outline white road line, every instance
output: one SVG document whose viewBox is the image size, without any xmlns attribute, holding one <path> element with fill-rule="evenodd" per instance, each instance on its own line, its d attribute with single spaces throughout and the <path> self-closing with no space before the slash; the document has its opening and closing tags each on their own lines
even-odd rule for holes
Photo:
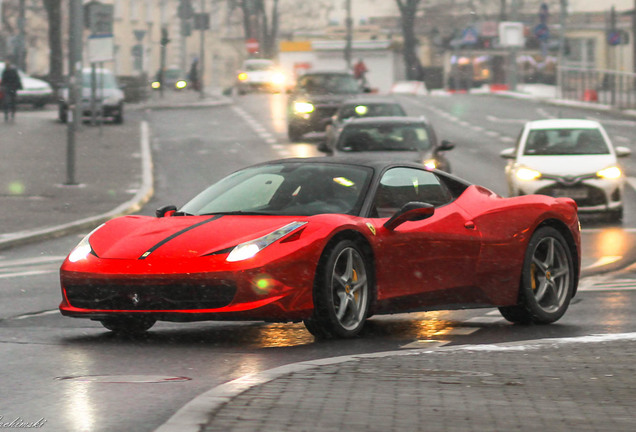
<svg viewBox="0 0 636 432">
<path fill-rule="evenodd" d="M 4 279 L 17 277 L 21 277 L 39 275 L 50 273 L 53 273 L 58 271 L 57 267 L 56 269 L 40 270 L 30 271 L 20 272 L 14 273 L 0 274 L 0 279 Z"/>
<path fill-rule="evenodd" d="M 524 124 L 529 120 L 525 119 L 508 119 L 496 117 L 491 115 L 487 115 L 486 117 L 488 121 L 490 121 L 496 123 L 509 123 Z"/>
<path fill-rule="evenodd" d="M 500 135 L 498 132 L 494 131 L 486 131 L 486 135 L 490 136 L 491 137 L 496 137 Z"/>
<path fill-rule="evenodd" d="M 46 263 L 51 263 L 58 262 L 61 264 L 65 258 L 65 256 L 52 256 L 48 257 L 34 257 L 21 259 L 11 260 L 0 260 L 0 268 L 5 268 L 10 267 L 30 265 L 36 265 Z"/>
<path fill-rule="evenodd" d="M 36 313 L 26 314 L 10 318 L 16 320 L 20 320 L 37 317 L 51 315 L 60 313 L 59 312 L 58 308 L 54 310 L 50 310 Z"/>
</svg>

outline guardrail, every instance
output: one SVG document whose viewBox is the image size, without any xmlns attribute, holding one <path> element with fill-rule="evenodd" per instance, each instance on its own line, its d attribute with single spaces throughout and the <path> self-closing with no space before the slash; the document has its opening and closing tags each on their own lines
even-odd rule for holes
<svg viewBox="0 0 636 432">
<path fill-rule="evenodd" d="M 559 91 L 561 99 L 582 101 L 606 105 L 620 109 L 636 109 L 636 74 L 632 73 L 603 70 L 567 67 L 559 67 L 558 72 Z"/>
</svg>

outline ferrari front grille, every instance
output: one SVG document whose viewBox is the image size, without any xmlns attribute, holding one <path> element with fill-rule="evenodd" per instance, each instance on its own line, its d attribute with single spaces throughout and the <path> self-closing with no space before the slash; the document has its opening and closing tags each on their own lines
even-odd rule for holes
<svg viewBox="0 0 636 432">
<path fill-rule="evenodd" d="M 230 304 L 236 292 L 236 286 L 232 281 L 195 279 L 187 280 L 168 280 L 158 279 L 121 280 L 115 279 L 89 279 L 69 281 L 64 281 L 64 288 L 70 304 L 75 307 L 87 309 L 108 310 L 138 310 L 142 311 L 157 310 L 192 310 L 221 308 Z"/>
</svg>

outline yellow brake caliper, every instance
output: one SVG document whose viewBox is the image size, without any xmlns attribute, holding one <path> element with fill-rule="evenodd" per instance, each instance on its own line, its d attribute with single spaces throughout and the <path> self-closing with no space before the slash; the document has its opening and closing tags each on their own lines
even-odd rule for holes
<svg viewBox="0 0 636 432">
<path fill-rule="evenodd" d="M 357 273 L 355 269 L 352 269 L 353 273 L 352 278 L 352 284 L 355 284 L 358 280 L 358 278 Z M 355 294 L 354 292 L 354 297 L 356 301 L 358 300 L 359 292 L 356 290 Z"/>
<path fill-rule="evenodd" d="M 536 272 L 536 264 L 532 263 L 531 266 L 531 287 L 533 291 L 536 291 L 537 287 L 536 284 L 536 280 L 535 276 Z"/>
</svg>

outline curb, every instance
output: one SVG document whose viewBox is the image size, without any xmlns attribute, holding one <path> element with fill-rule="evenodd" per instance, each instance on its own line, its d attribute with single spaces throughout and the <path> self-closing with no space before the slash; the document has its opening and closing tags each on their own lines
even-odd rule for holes
<svg viewBox="0 0 636 432">
<path fill-rule="evenodd" d="M 381 352 L 377 353 L 359 354 L 319 359 L 289 364 L 239 378 L 217 386 L 196 397 L 181 408 L 169 419 L 153 432 L 198 432 L 210 421 L 210 414 L 230 402 L 236 397 L 248 390 L 292 373 L 304 371 L 330 365 L 339 364 L 365 358 L 376 359 L 390 357 L 421 355 L 442 351 L 524 351 L 538 349 L 556 344 L 575 343 L 594 343 L 610 341 L 636 340 L 636 333 L 624 333 L 607 335 L 599 334 L 566 338 L 537 339 L 526 341 L 470 346 L 455 346 L 451 347 L 437 346 L 432 348 Z"/>
<path fill-rule="evenodd" d="M 142 183 L 140 188 L 133 198 L 121 204 L 109 212 L 81 219 L 61 225 L 19 232 L 10 234 L 8 238 L 0 240 L 0 250 L 6 249 L 37 241 L 56 238 L 83 230 L 89 230 L 115 217 L 133 213 L 140 210 L 152 197 L 154 193 L 154 183 L 152 153 L 150 146 L 150 133 L 147 121 L 143 120 L 140 124 L 141 134 Z M 134 111 L 143 109 L 156 110 L 183 108 L 202 108 L 229 105 L 232 101 L 228 97 L 220 100 L 190 104 L 185 103 L 170 105 L 161 105 L 157 106 L 141 105 L 137 107 L 131 107 Z"/>
</svg>

